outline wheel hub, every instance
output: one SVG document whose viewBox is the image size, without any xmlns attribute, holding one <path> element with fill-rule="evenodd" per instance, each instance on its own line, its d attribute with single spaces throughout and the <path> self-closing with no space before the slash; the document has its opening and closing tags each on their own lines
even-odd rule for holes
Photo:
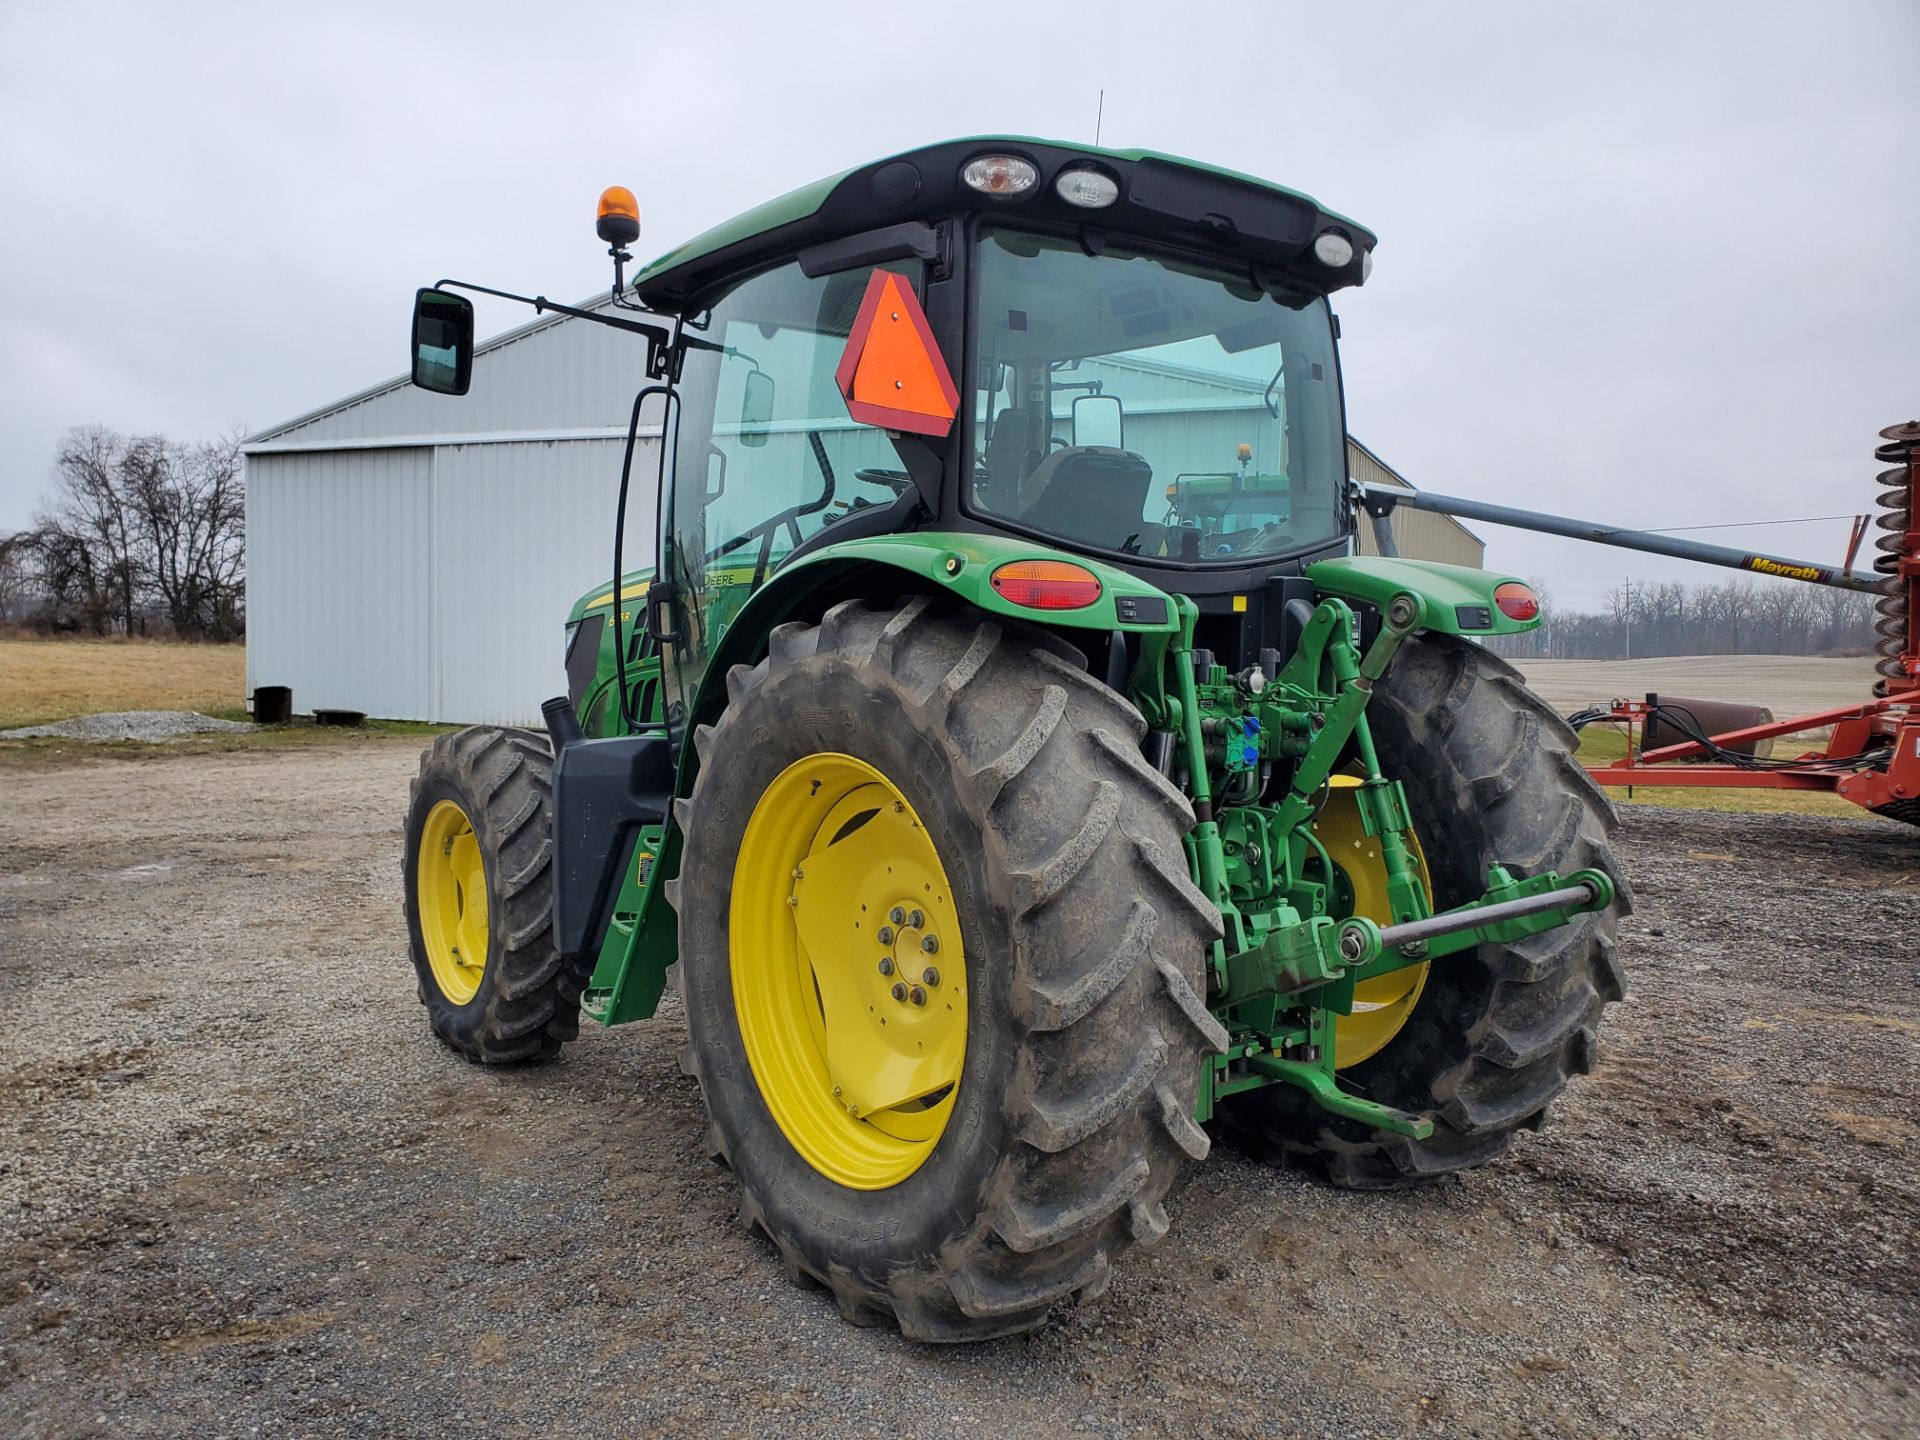
<svg viewBox="0 0 1920 1440">
<path fill-rule="evenodd" d="M 734 1002 L 750 1064 L 768 1109 L 798 1152 L 823 1174 L 854 1188 L 883 1188 L 904 1179 L 930 1155 L 951 1111 L 965 1053 L 966 999 L 964 952 L 952 890 L 932 839 L 899 789 L 877 768 L 852 756 L 822 753 L 794 763 L 768 786 L 750 818 L 736 862 L 731 921 Z"/>
<path fill-rule="evenodd" d="M 422 828 L 415 874 L 417 908 L 423 942 L 435 982 L 450 1003 L 464 1006 L 477 993 L 485 968 L 488 946 L 488 903 L 483 857 L 469 818 L 457 803 L 444 799 L 433 806 Z"/>
</svg>

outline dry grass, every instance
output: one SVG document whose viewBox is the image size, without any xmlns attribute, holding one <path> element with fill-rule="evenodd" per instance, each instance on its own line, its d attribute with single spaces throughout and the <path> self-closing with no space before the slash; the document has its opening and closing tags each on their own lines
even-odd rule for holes
<svg viewBox="0 0 1920 1440">
<path fill-rule="evenodd" d="M 1635 786 L 1629 787 L 1608 786 L 1608 793 L 1617 805 L 1650 804 L 1685 809 L 1727 812 L 1804 814 L 1856 819 L 1878 819 L 1872 813 L 1834 795 L 1822 792 L 1762 789 Z M 1580 758 L 1588 764 L 1600 764 L 1624 758 L 1626 751 L 1625 732 L 1617 726 L 1591 725 L 1581 732 Z"/>
<path fill-rule="evenodd" d="M 0 639 L 0 729 L 33 725 L 94 713 L 133 710 L 185 710 L 245 719 L 245 650 L 242 644 L 206 644 L 118 639 L 91 640 L 63 639 Z"/>
</svg>

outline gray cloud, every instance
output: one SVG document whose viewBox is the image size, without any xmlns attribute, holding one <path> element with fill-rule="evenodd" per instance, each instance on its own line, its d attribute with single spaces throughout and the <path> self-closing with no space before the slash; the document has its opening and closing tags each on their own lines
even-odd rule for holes
<svg viewBox="0 0 1920 1440">
<path fill-rule="evenodd" d="M 1096 91 L 1107 89 L 1105 140 L 1184 153 L 1296 185 L 1375 228 L 1383 238 L 1372 284 L 1342 299 L 1350 418 L 1356 433 L 1424 486 L 1643 525 L 1844 513 L 1870 504 L 1870 434 L 1920 411 L 1919 197 L 1910 178 L 1920 147 L 1920 8 L 1909 3 L 1156 5 L 1117 0 L 1102 7 L 980 6 L 905 23 L 898 5 L 562 6 L 24 6 L 0 10 L 0 528 L 25 523 L 61 430 L 86 421 L 191 436 L 281 420 L 398 371 L 409 290 L 444 273 L 575 298 L 605 283 L 590 210 L 602 185 L 627 182 L 641 195 L 649 254 L 781 190 L 887 151 L 950 135 L 1002 130 L 1091 140 Z M 1547 576 L 1562 601 L 1593 602 L 1622 576 L 1714 578 L 1712 571 L 1491 530 L 1490 564 Z M 1844 523 L 1727 533 L 1816 558 L 1838 558 Z M 496 330 L 523 317 L 502 307 L 481 316 Z"/>
</svg>

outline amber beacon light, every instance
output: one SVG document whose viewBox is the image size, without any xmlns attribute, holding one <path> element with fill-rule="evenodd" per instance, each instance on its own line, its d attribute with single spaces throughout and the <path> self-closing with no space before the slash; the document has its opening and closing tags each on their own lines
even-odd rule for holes
<svg viewBox="0 0 1920 1440">
<path fill-rule="evenodd" d="M 603 191 L 598 202 L 596 229 L 599 238 L 611 246 L 622 247 L 632 244 L 640 235 L 640 216 L 636 197 L 631 190 L 622 186 L 611 186 Z"/>
</svg>

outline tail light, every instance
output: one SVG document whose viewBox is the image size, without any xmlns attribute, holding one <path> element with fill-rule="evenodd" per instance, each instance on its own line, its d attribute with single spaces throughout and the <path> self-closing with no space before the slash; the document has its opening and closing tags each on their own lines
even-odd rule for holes
<svg viewBox="0 0 1920 1440">
<path fill-rule="evenodd" d="M 1503 615 L 1514 621 L 1527 621 L 1537 618 L 1540 612 L 1540 606 L 1536 595 L 1527 585 L 1517 582 L 1505 582 L 1496 587 L 1493 598 L 1496 605 Z"/>
<path fill-rule="evenodd" d="M 1101 582 L 1093 573 L 1078 565 L 1063 561 L 1035 559 L 1009 562 L 998 567 L 989 578 L 992 588 L 1004 599 L 1019 606 L 1042 610 L 1064 610 L 1082 608 L 1098 600 L 1102 592 Z"/>
</svg>

